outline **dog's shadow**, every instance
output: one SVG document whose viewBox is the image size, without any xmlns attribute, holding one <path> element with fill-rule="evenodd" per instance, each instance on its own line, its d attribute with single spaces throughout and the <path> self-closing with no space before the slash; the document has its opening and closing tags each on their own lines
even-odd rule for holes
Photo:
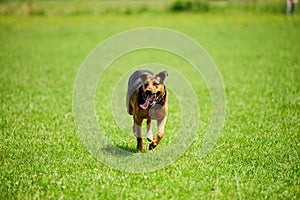
<svg viewBox="0 0 300 200">
<path fill-rule="evenodd" d="M 116 144 L 117 147 L 123 150 L 133 153 L 139 153 L 139 150 L 136 148 L 128 145 L 122 144 L 124 145 Z"/>
<path fill-rule="evenodd" d="M 139 150 L 131 146 L 123 144 L 124 145 L 118 144 L 114 145 L 108 145 L 105 147 L 101 149 L 108 153 L 114 156 L 132 156 L 133 154 L 141 152 Z"/>
</svg>

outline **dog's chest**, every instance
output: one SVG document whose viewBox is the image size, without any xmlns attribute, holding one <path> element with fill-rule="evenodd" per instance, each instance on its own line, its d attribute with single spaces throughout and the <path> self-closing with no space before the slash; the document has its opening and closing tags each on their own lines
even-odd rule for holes
<svg viewBox="0 0 300 200">
<path fill-rule="evenodd" d="M 150 118 L 153 119 L 158 120 L 164 118 L 166 116 L 166 112 L 164 108 L 160 105 L 156 105 L 154 106 L 149 109 L 149 113 L 148 113 Z"/>
</svg>

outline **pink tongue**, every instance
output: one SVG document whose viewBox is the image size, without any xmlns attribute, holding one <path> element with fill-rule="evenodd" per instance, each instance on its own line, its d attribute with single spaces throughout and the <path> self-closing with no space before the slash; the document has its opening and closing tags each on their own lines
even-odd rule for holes
<svg viewBox="0 0 300 200">
<path fill-rule="evenodd" d="M 143 110 L 144 108 L 144 110 L 148 108 L 149 104 L 149 101 L 153 99 L 153 96 L 149 97 L 147 97 L 144 104 L 139 105 Z"/>
</svg>

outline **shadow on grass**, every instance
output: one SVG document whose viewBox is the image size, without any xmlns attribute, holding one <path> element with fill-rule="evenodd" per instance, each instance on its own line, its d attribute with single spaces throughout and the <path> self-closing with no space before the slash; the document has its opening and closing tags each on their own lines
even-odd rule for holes
<svg viewBox="0 0 300 200">
<path fill-rule="evenodd" d="M 134 153 L 139 153 L 140 151 L 138 149 L 128 145 L 121 145 L 117 144 L 116 146 L 123 150 L 128 151 Z"/>
<path fill-rule="evenodd" d="M 122 145 L 116 144 L 118 145 L 107 145 L 106 147 L 102 148 L 102 150 L 113 156 L 123 156 L 121 157 L 127 156 L 131 156 L 136 153 L 140 153 L 140 151 L 135 148 L 132 147 L 128 145 Z"/>
</svg>

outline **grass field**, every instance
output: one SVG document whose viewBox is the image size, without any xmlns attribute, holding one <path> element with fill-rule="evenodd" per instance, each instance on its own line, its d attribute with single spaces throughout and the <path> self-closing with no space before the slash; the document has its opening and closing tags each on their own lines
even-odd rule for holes
<svg viewBox="0 0 300 200">
<path fill-rule="evenodd" d="M 95 15 L 21 16 L 9 15 L 0 17 L 0 103 L 0 132 L 0 199 L 198 199 L 300 199 L 300 166 L 299 162 L 300 144 L 300 55 L 300 16 L 288 17 L 278 14 L 257 14 L 237 12 L 224 14 L 150 13 L 125 15 L 119 14 Z M 193 73 L 185 70 L 185 63 L 174 56 L 151 50 L 133 53 L 119 59 L 107 72 L 106 81 L 117 81 L 123 74 L 118 67 L 125 66 L 129 67 L 151 62 L 164 63 L 187 75 L 190 79 L 198 98 L 201 122 L 198 137 L 184 155 L 174 163 L 158 171 L 140 174 L 126 173 L 112 169 L 104 165 L 91 156 L 79 138 L 72 112 L 72 102 L 73 84 L 80 66 L 88 54 L 98 43 L 119 32 L 134 28 L 150 26 L 169 28 L 179 31 L 193 38 L 205 48 L 219 68 L 226 90 L 227 110 L 226 121 L 219 140 L 210 154 L 203 158 L 199 157 L 203 134 L 207 129 L 210 119 L 211 106 L 209 94 L 204 83 L 193 77 Z M 100 125 L 108 132 L 112 129 L 111 141 L 131 149 L 135 149 L 135 140 L 116 134 L 110 111 L 102 106 L 111 99 L 97 100 L 96 107 Z M 178 120 L 178 101 L 170 99 L 170 115 L 166 129 L 166 136 L 156 151 L 163 149 L 172 139 Z M 98 87 L 95 99 L 103 92 L 110 93 L 111 88 L 102 88 Z"/>
</svg>

